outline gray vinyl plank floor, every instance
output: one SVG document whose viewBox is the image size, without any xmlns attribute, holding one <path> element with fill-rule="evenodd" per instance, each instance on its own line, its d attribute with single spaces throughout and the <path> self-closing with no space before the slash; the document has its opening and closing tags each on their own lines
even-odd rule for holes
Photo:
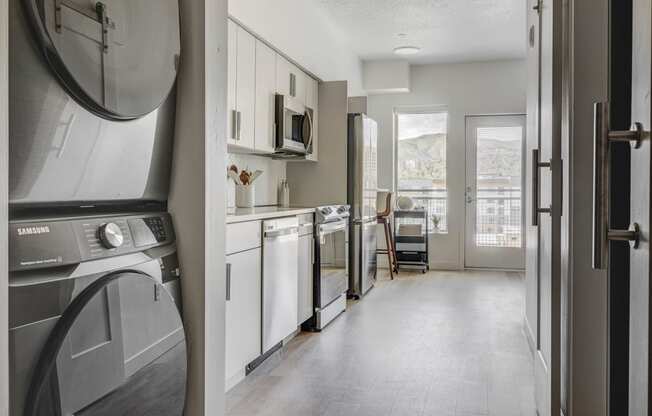
<svg viewBox="0 0 652 416">
<path fill-rule="evenodd" d="M 227 416 L 469 416 L 535 416 L 533 362 L 523 330 L 524 300 L 524 280 L 520 273 L 473 271 L 469 272 L 430 272 L 426 275 L 403 273 L 394 282 L 383 279 L 362 301 L 350 303 L 348 310 L 320 334 L 302 333 L 227 394 Z"/>
</svg>

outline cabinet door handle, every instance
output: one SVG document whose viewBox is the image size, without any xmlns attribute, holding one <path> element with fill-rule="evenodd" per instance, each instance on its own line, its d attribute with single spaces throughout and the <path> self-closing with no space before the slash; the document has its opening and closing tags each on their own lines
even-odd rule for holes
<svg viewBox="0 0 652 416">
<path fill-rule="evenodd" d="M 229 262 L 226 265 L 226 301 L 230 301 L 231 299 L 231 270 L 232 266 Z"/>
<path fill-rule="evenodd" d="M 296 75 L 292 73 L 290 73 L 290 96 L 295 97 L 296 97 Z"/>
<path fill-rule="evenodd" d="M 546 213 L 551 214 L 552 210 L 551 207 L 543 208 L 539 208 L 540 200 L 540 191 L 539 187 L 540 185 L 539 168 L 551 168 L 551 162 L 540 162 L 539 157 L 539 149 L 532 149 L 532 220 L 532 226 L 538 227 L 539 223 L 539 214 Z"/>
<path fill-rule="evenodd" d="M 315 249 L 316 239 L 313 237 L 311 240 L 312 244 L 311 245 L 311 264 L 315 265 Z"/>
<path fill-rule="evenodd" d="M 242 113 L 239 111 L 237 111 L 237 115 L 236 119 L 237 123 L 237 138 L 236 138 L 239 142 L 241 139 L 241 133 L 242 117 Z"/>
<path fill-rule="evenodd" d="M 609 218 L 610 218 L 609 207 L 610 173 L 609 169 L 610 157 L 610 142 L 626 142 L 631 144 L 633 149 L 638 149 L 644 136 L 643 127 L 641 123 L 635 123 L 629 131 L 612 131 L 609 126 L 610 110 L 608 102 L 595 103 L 594 115 L 593 205 L 592 267 L 597 270 L 606 268 L 608 261 L 609 241 L 629 241 L 633 249 L 638 247 L 640 236 L 639 226 L 635 223 L 627 230 L 618 230 L 610 229 Z"/>
<path fill-rule="evenodd" d="M 231 123 L 231 139 L 237 140 L 237 120 L 238 118 L 237 113 L 239 113 L 235 110 L 232 110 L 231 113 L 232 122 Z"/>
</svg>

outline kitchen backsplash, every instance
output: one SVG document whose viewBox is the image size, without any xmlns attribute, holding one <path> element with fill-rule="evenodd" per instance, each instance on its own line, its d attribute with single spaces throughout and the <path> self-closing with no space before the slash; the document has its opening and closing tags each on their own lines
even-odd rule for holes
<svg viewBox="0 0 652 416">
<path fill-rule="evenodd" d="M 286 168 L 287 162 L 275 160 L 265 157 L 252 155 L 236 154 L 227 154 L 228 166 L 235 165 L 240 169 L 246 169 L 250 171 L 254 171 L 259 170 L 263 171 L 262 176 L 255 181 L 255 206 L 272 205 L 277 205 L 277 192 L 278 186 L 281 180 L 286 178 Z M 227 207 L 231 208 L 235 206 L 235 183 L 231 180 L 227 178 Z"/>
</svg>

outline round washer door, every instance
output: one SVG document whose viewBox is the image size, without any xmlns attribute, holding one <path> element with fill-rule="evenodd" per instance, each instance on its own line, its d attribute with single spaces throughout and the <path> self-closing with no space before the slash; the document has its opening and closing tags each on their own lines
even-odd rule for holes
<svg viewBox="0 0 652 416">
<path fill-rule="evenodd" d="M 144 415 L 181 416 L 185 405 L 187 372 L 186 341 L 180 313 L 173 299 L 164 287 L 148 276 L 139 272 L 117 272 L 96 280 L 79 294 L 61 316 L 46 343 L 36 366 L 25 405 L 25 416 L 65 415 L 90 416 L 140 416 Z"/>
<path fill-rule="evenodd" d="M 90 111 L 105 118 L 117 120 L 128 120 L 141 117 L 158 108 L 169 94 L 175 82 L 180 51 L 179 16 L 178 0 L 25 0 L 27 14 L 32 21 L 37 38 L 52 69 L 70 94 Z"/>
</svg>

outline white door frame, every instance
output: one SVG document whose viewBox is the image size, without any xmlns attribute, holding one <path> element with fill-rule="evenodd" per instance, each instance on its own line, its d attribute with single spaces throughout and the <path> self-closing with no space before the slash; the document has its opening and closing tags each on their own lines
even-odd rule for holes
<svg viewBox="0 0 652 416">
<path fill-rule="evenodd" d="M 469 269 L 520 270 L 525 268 L 525 175 L 526 161 L 525 157 L 526 135 L 526 114 L 495 114 L 493 115 L 470 115 L 465 117 L 466 142 L 465 161 L 466 165 L 465 174 L 465 215 L 463 239 L 464 261 L 464 267 Z M 473 124 L 484 120 L 489 124 L 497 126 L 501 125 L 508 126 L 518 125 L 522 126 L 521 158 L 521 248 L 495 248 L 487 247 L 479 249 L 473 247 L 474 235 L 474 223 L 476 219 L 477 202 L 477 189 L 473 186 L 469 183 L 475 183 L 477 176 L 475 165 L 477 158 L 477 139 L 473 129 Z M 472 187 L 473 195 L 469 195 L 470 187 Z M 472 253 L 475 248 L 478 253 Z"/>
</svg>

